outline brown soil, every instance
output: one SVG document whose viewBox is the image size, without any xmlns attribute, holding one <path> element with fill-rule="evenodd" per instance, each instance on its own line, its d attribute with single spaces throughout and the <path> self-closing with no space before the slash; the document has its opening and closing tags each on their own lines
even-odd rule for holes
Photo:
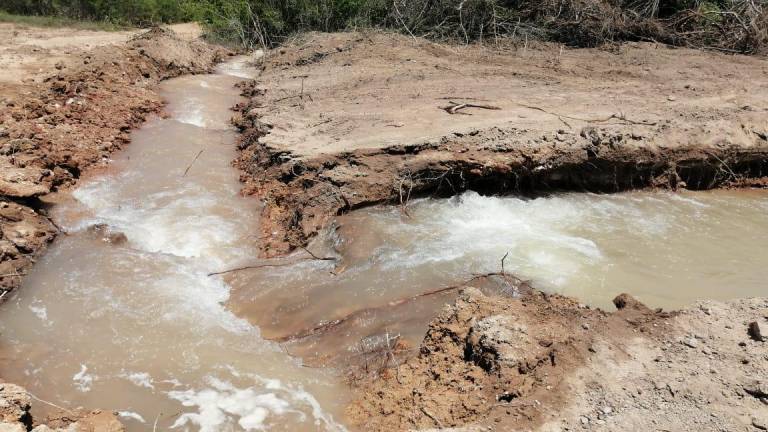
<svg viewBox="0 0 768 432">
<path fill-rule="evenodd" d="M 572 50 L 549 45 L 521 48 L 450 47 L 396 35 L 372 33 L 310 34 L 266 55 L 258 82 L 243 83 L 244 102 L 233 122 L 243 131 L 238 161 L 246 191 L 265 200 L 262 227 L 265 256 L 279 255 L 308 243 L 340 213 L 375 203 L 397 203 L 407 213 L 407 200 L 421 194 L 451 195 L 469 188 L 487 193 L 537 192 L 561 189 L 606 192 L 640 188 L 702 189 L 736 186 L 765 186 L 768 171 L 767 64 L 764 58 L 727 55 L 647 44 L 627 44 L 607 50 L 590 49 Z M 617 299 L 618 311 L 610 313 L 585 307 L 574 300 L 526 289 L 518 299 L 484 287 L 486 294 L 469 287 L 433 321 L 416 355 L 398 343 L 384 349 L 384 370 L 346 362 L 358 397 L 348 410 L 349 420 L 361 430 L 433 430 L 456 427 L 462 430 L 687 430 L 757 430 L 766 427 L 764 376 L 768 376 L 768 345 L 747 334 L 749 324 L 768 327 L 768 303 L 763 299 L 701 304 L 673 314 L 650 310 L 625 295 Z M 483 105 L 453 110 L 458 104 Z M 328 324 L 343 329 L 345 321 Z"/>
<path fill-rule="evenodd" d="M 335 214 L 374 203 L 407 201 L 408 197 L 429 193 L 450 194 L 469 188 L 485 192 L 534 191 L 561 188 L 578 190 L 609 191 L 646 187 L 709 188 L 762 176 L 767 172 L 768 126 L 765 121 L 768 63 L 762 58 L 727 55 L 647 44 L 626 44 L 610 51 L 593 49 L 570 50 L 552 46 L 492 50 L 477 46 L 451 47 L 389 34 L 348 33 L 344 34 L 313 34 L 268 54 L 258 83 L 248 83 L 243 89 L 250 102 L 242 105 L 236 123 L 243 131 L 239 165 L 246 192 L 260 195 L 266 202 L 262 221 L 266 256 L 278 255 L 308 242 Z M 443 109 L 453 102 L 493 106 L 501 109 L 466 108 L 453 115 Z"/>
<path fill-rule="evenodd" d="M 181 38 L 170 30 L 157 28 L 150 31 L 128 34 L 101 33 L 89 32 L 87 39 L 77 32 L 68 40 L 51 41 L 50 30 L 41 30 L 36 42 L 34 30 L 25 29 L 26 44 L 39 44 L 68 52 L 73 49 L 77 53 L 63 58 L 54 67 L 38 74 L 41 82 L 14 82 L 4 86 L 0 111 L 0 292 L 7 292 L 17 287 L 29 265 L 58 231 L 45 218 L 41 197 L 75 183 L 85 169 L 105 163 L 110 155 L 128 142 L 130 130 L 140 124 L 148 115 L 161 109 L 162 102 L 152 87 L 161 80 L 183 74 L 208 72 L 227 52 L 199 41 Z M 113 42 L 125 36 L 126 43 L 89 47 L 94 38 Z M 74 49 L 79 43 L 87 44 L 88 48 Z M 0 33 L 7 30 L 7 26 L 2 26 Z M 0 50 L 10 50 L 4 44 Z"/>
<path fill-rule="evenodd" d="M 347 409 L 351 421 L 363 430 L 424 430 L 432 428 L 465 427 L 469 430 L 525 430 L 552 431 L 588 429 L 614 431 L 637 430 L 756 430 L 766 425 L 766 377 L 768 373 L 768 343 L 751 339 L 746 332 L 750 321 L 768 327 L 768 302 L 764 299 L 743 300 L 726 303 L 706 303 L 672 314 L 649 310 L 625 294 L 616 299 L 622 308 L 613 314 L 591 309 L 568 298 L 531 291 L 518 298 L 485 295 L 475 288 L 466 288 L 454 305 L 446 307 L 431 325 L 416 357 L 357 384 L 358 400 Z"/>
<path fill-rule="evenodd" d="M 62 410 L 60 415 L 41 421 L 32 418 L 30 411 L 33 405 L 44 404 L 50 404 L 50 402 L 40 400 L 29 393 L 23 388 L 14 384 L 6 383 L 0 383 L 0 430 L 7 432 L 24 432 L 28 431 L 37 432 L 122 432 L 126 429 L 119 420 L 117 414 L 99 410 L 90 411 L 79 409 L 74 411 L 68 410 Z"/>
</svg>

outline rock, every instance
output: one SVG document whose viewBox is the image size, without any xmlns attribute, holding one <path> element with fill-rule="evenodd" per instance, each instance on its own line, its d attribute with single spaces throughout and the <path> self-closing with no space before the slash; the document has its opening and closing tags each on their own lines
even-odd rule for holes
<svg viewBox="0 0 768 432">
<path fill-rule="evenodd" d="M 602 408 L 601 407 L 601 412 L 606 415 L 612 414 L 613 410 L 610 406 L 606 406 Z"/>
<path fill-rule="evenodd" d="M 470 329 L 466 342 L 466 351 L 470 359 L 486 370 L 496 370 L 502 367 L 514 367 L 524 360 L 527 355 L 535 354 L 534 346 L 541 348 L 537 344 L 533 344 L 527 333 L 526 326 L 515 321 L 514 317 L 507 315 L 495 315 L 477 321 Z"/>
<path fill-rule="evenodd" d="M 31 407 L 31 398 L 23 388 L 14 384 L 4 383 L 0 385 L 0 422 L 7 423 L 26 423 L 29 419 L 29 411 Z"/>
<path fill-rule="evenodd" d="M 127 242 L 127 237 L 124 233 L 120 232 L 112 231 L 110 227 L 106 224 L 96 224 L 90 226 L 87 228 L 88 232 L 94 234 L 103 241 L 111 244 L 118 245 L 123 244 Z"/>
<path fill-rule="evenodd" d="M 651 311 L 646 306 L 637 300 L 629 294 L 623 293 L 614 298 L 613 301 L 614 304 L 618 310 L 629 309 L 633 309 L 641 311 Z"/>
<path fill-rule="evenodd" d="M 21 423 L 15 422 L 17 423 L 0 423 L 0 432 L 26 432 L 27 430 L 25 426 Z"/>
<path fill-rule="evenodd" d="M 686 338 L 681 341 L 683 344 L 691 348 L 697 348 L 698 344 L 697 340 L 695 338 L 691 337 L 690 338 Z"/>
<path fill-rule="evenodd" d="M 26 198 L 38 196 L 50 192 L 50 186 L 47 181 L 43 182 L 44 174 L 44 169 L 33 167 L 20 168 L 11 163 L 10 157 L 6 156 L 0 156 L 0 195 L 4 195 L 19 198 Z"/>
<path fill-rule="evenodd" d="M 22 139 L 13 139 L 4 144 L 0 148 L 0 155 L 4 155 L 8 156 L 17 153 L 28 152 L 33 150 L 37 148 L 37 143 L 30 139 L 20 138 Z"/>
<path fill-rule="evenodd" d="M 748 324 L 748 334 L 752 339 L 756 341 L 761 342 L 765 341 L 765 337 L 763 336 L 762 331 L 758 322 L 754 321 Z"/>
</svg>

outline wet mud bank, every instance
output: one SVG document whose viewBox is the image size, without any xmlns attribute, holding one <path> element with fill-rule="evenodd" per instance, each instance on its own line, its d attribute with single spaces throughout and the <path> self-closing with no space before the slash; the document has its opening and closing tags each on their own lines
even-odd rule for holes
<svg viewBox="0 0 768 432">
<path fill-rule="evenodd" d="M 170 30 L 157 28 L 134 37 L 125 44 L 99 47 L 59 63 L 51 75 L 40 84 L 23 84 L 7 88 L 0 109 L 0 280 L 0 297 L 17 287 L 32 264 L 59 231 L 47 217 L 46 194 L 73 186 L 86 171 L 106 164 L 110 155 L 128 143 L 130 131 L 142 124 L 149 114 L 159 112 L 164 104 L 152 88 L 162 80 L 182 75 L 208 72 L 226 55 L 226 51 L 201 42 L 181 39 Z"/>
<path fill-rule="evenodd" d="M 250 98 L 250 102 L 239 106 L 234 122 L 242 133 L 239 146 L 241 152 L 236 164 L 243 171 L 244 192 L 262 197 L 265 202 L 262 223 L 265 255 L 274 257 L 305 245 L 321 231 L 338 215 L 367 206 L 384 203 L 401 206 L 406 213 L 409 200 L 426 196 L 446 197 L 470 190 L 485 194 L 501 195 L 508 194 L 534 195 L 560 191 L 612 193 L 646 188 L 702 190 L 726 187 L 763 187 L 768 173 L 768 143 L 763 124 L 738 130 L 715 145 L 699 144 L 664 146 L 666 127 L 658 124 L 654 133 L 641 136 L 620 127 L 586 126 L 576 131 L 562 129 L 544 134 L 513 128 L 494 128 L 454 134 L 418 144 L 389 146 L 376 149 L 364 149 L 305 157 L 262 142 L 274 126 L 261 121 L 257 109 L 266 103 L 265 90 L 251 82 L 243 84 L 243 95 Z"/>
<path fill-rule="evenodd" d="M 447 428 L 470 431 L 499 430 L 561 431 L 566 430 L 680 430 L 694 426 L 699 430 L 765 430 L 766 382 L 768 344 L 748 330 L 751 322 L 765 328 L 768 303 L 762 298 L 724 302 L 703 302 L 673 313 L 649 309 L 626 294 L 613 300 L 618 310 L 610 313 L 588 307 L 572 299 L 531 290 L 518 292 L 516 298 L 467 286 L 454 304 L 445 307 L 430 325 L 417 354 L 366 379 L 355 381 L 357 400 L 347 409 L 352 423 L 365 430 L 436 430 Z"/>
</svg>

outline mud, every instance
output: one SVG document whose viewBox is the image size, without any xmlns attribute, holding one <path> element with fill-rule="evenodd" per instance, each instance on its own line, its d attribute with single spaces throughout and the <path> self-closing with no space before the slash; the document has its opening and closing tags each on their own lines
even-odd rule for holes
<svg viewBox="0 0 768 432">
<path fill-rule="evenodd" d="M 337 214 L 376 203 L 404 204 L 415 195 L 449 195 L 469 189 L 485 193 L 534 192 L 561 190 L 609 192 L 640 188 L 703 189 L 740 184 L 761 184 L 768 169 L 768 134 L 762 90 L 734 88 L 734 81 L 765 82 L 765 60 L 666 48 L 648 44 L 622 46 L 615 51 L 571 50 L 548 46 L 521 51 L 449 47 L 388 35 L 356 33 L 335 35 L 312 35 L 267 55 L 259 82 L 245 85 L 242 93 L 250 98 L 234 122 L 243 132 L 237 164 L 244 173 L 245 192 L 264 197 L 263 232 L 266 256 L 279 255 L 307 243 Z M 496 106 L 500 110 L 466 109 L 452 115 L 444 109 L 454 101 Z"/>
<path fill-rule="evenodd" d="M 375 378 L 358 382 L 358 400 L 347 410 L 352 421 L 364 430 L 423 430 L 464 426 L 468 430 L 525 430 L 548 431 L 575 430 L 684 430 L 694 425 L 697 430 L 757 430 L 765 421 L 765 398 L 759 393 L 768 369 L 766 362 L 767 344 L 749 339 L 747 333 L 748 321 L 755 319 L 765 322 L 768 305 L 764 299 L 740 300 L 726 303 L 704 302 L 676 313 L 652 311 L 626 294 L 614 300 L 620 309 L 612 314 L 589 308 L 569 298 L 529 291 L 516 298 L 482 293 L 475 288 L 466 288 L 454 305 L 447 306 L 431 324 L 417 356 L 400 365 L 391 367 Z"/>
<path fill-rule="evenodd" d="M 198 41 L 179 38 L 170 29 L 157 29 L 133 35 L 125 44 L 100 46 L 72 56 L 58 63 L 54 73 L 46 76 L 38 83 L 19 83 L 3 89 L 3 102 L 0 109 L 0 200 L 3 206 L 0 264 L 0 291 L 7 292 L 16 288 L 29 265 L 55 235 L 56 230 L 45 217 L 46 195 L 74 185 L 86 169 L 106 165 L 112 153 L 128 143 L 130 130 L 143 122 L 148 115 L 162 109 L 163 103 L 152 87 L 162 80 L 184 74 L 208 72 L 227 52 Z"/>
</svg>

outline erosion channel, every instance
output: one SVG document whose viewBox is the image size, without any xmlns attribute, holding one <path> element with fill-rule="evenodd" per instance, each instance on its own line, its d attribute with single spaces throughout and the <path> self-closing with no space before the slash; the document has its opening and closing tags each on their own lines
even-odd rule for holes
<svg viewBox="0 0 768 432">
<path fill-rule="evenodd" d="M 278 259 L 259 261 L 259 202 L 242 196 L 234 167 L 236 134 L 229 121 L 239 93 L 234 85 L 250 73 L 240 60 L 223 65 L 216 74 L 176 78 L 161 84 L 169 118 L 155 118 L 133 133 L 131 145 L 119 154 L 106 172 L 95 173 L 68 196 L 59 196 L 51 212 L 65 232 L 25 279 L 23 288 L 2 306 L 0 376 L 25 386 L 35 396 L 68 407 L 100 407 L 120 411 L 129 432 L 175 427 L 181 430 L 344 430 L 344 408 L 350 399 L 341 369 L 353 359 L 400 339 L 417 347 L 431 318 L 458 293 L 458 287 L 484 273 L 510 272 L 545 291 L 573 296 L 592 306 L 607 307 L 614 296 L 627 291 L 652 307 L 675 308 L 702 298 L 724 299 L 762 295 L 766 269 L 763 253 L 767 230 L 768 191 L 634 192 L 608 195 L 566 193 L 529 198 L 481 196 L 471 191 L 450 199 L 424 199 L 411 203 L 407 214 L 397 207 L 366 208 L 344 216 L 307 248 Z M 495 288 L 514 297 L 516 287 L 501 279 Z M 45 415 L 46 406 L 37 404 L 34 415 Z"/>
</svg>

